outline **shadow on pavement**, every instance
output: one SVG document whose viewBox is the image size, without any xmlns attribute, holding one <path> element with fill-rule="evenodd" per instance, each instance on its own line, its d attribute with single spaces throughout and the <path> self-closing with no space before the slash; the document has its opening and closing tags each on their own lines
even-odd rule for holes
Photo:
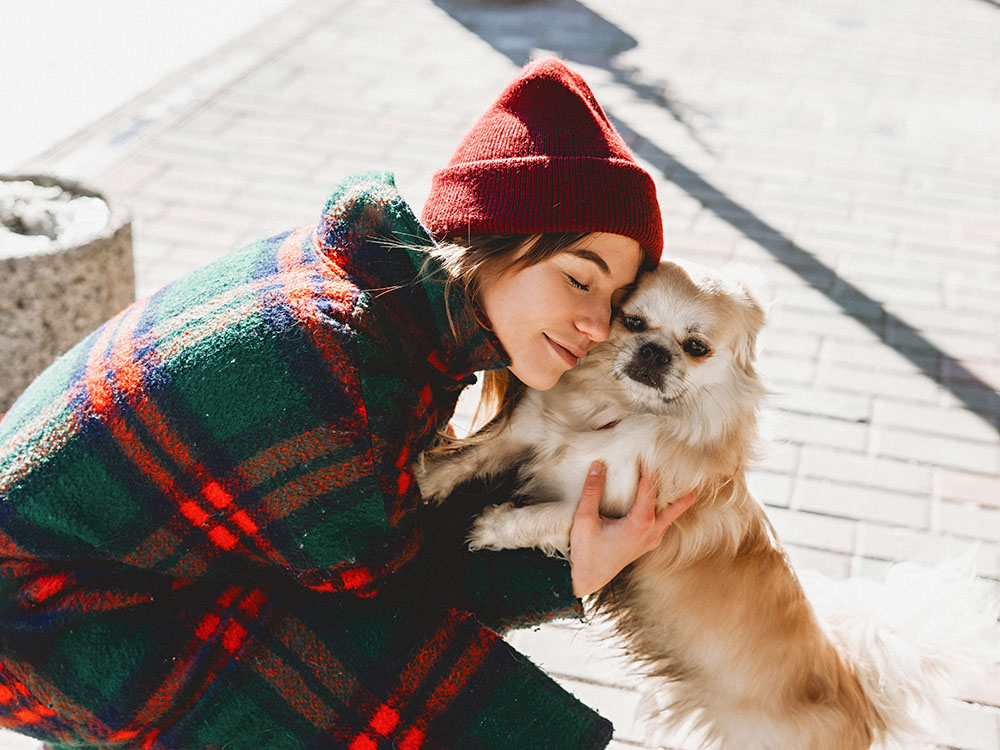
<svg viewBox="0 0 1000 750">
<path fill-rule="evenodd" d="M 758 245 L 841 308 L 844 314 L 858 321 L 927 376 L 945 389 L 993 428 L 998 429 L 997 418 L 1000 413 L 1000 394 L 901 318 L 885 310 L 882 304 L 845 279 L 783 233 L 746 208 L 606 109 L 607 114 L 628 142 L 666 178 L 700 202 L 707 209 Z M 433 0 L 455 20 L 520 66 L 528 62 L 535 50 L 547 50 L 565 60 L 608 70 L 616 83 L 629 87 L 636 95 L 667 110 L 707 151 L 707 147 L 685 116 L 685 105 L 670 96 L 667 83 L 642 80 L 640 70 L 619 64 L 616 57 L 638 45 L 635 38 L 576 0 Z M 950 373 L 947 381 L 941 378 L 938 366 Z"/>
</svg>

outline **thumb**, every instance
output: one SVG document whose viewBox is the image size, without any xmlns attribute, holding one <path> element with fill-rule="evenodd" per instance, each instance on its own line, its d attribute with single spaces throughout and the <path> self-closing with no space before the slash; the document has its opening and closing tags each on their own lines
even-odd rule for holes
<svg viewBox="0 0 1000 750">
<path fill-rule="evenodd" d="M 606 471 L 604 464 L 596 459 L 591 465 L 584 483 L 583 489 L 576 515 L 578 517 L 584 517 L 597 518 L 599 511 L 599 507 L 604 488 Z"/>
</svg>

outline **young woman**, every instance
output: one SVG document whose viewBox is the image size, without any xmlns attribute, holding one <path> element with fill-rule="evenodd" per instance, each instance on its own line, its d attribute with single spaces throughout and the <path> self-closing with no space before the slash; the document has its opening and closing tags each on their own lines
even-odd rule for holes
<svg viewBox="0 0 1000 750">
<path fill-rule="evenodd" d="M 613 310 L 644 264 L 656 263 L 663 242 L 652 180 L 636 163 L 582 79 L 551 58 L 528 66 L 472 130 L 434 184 L 420 223 L 385 174 L 364 174 L 341 183 L 328 201 L 318 225 L 250 245 L 125 310 L 60 359 L 29 387 L 0 425 L 0 724 L 57 746 L 136 748 L 402 748 L 600 748 L 609 743 L 611 727 L 505 644 L 494 631 L 578 610 L 580 597 L 595 591 L 658 541 L 675 514 L 655 513 L 653 482 L 642 482 L 633 511 L 623 519 L 603 519 L 596 510 L 604 479 L 598 466 L 586 480 L 568 562 L 530 550 L 469 553 L 462 540 L 477 499 L 454 497 L 439 508 L 423 505 L 410 466 L 443 433 L 462 388 L 485 370 L 501 411 L 510 409 L 522 387 L 548 388 L 607 334 Z"/>
</svg>

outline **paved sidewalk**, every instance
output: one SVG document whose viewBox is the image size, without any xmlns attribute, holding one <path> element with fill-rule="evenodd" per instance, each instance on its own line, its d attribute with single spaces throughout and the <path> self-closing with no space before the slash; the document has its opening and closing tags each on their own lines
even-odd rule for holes
<svg viewBox="0 0 1000 750">
<path fill-rule="evenodd" d="M 752 479 L 795 563 L 835 575 L 878 575 L 894 560 L 934 561 L 975 549 L 982 576 L 1000 580 L 1000 9 L 993 0 L 760 0 L 586 0 L 485 1 L 459 0 L 297 0 L 288 12 L 269 21 L 25 166 L 79 177 L 110 192 L 133 208 L 138 291 L 142 296 L 245 241 L 316 220 L 330 186 L 357 169 L 391 168 L 410 203 L 421 206 L 433 171 L 446 162 L 461 136 L 530 55 L 556 52 L 581 71 L 636 152 L 657 178 L 665 219 L 667 253 L 714 265 L 737 260 L 759 269 L 774 300 L 760 364 L 773 394 L 766 416 L 771 450 Z M 515 642 L 616 723 L 618 750 L 656 747 L 639 710 L 640 684 L 610 645 L 575 627 L 558 625 L 515 635 Z M 965 700 L 946 707 L 953 725 L 941 731 L 940 746 L 968 750 L 1000 750 L 1000 671 L 989 682 L 964 689 Z M 666 746 L 688 750 L 695 742 L 672 736 Z"/>
</svg>

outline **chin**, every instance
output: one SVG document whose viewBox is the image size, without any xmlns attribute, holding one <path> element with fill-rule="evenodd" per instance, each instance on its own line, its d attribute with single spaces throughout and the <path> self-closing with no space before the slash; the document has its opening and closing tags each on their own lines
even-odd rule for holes
<svg viewBox="0 0 1000 750">
<path fill-rule="evenodd" d="M 522 383 L 528 388 L 537 391 L 548 391 L 557 385 L 561 378 L 565 376 L 566 369 L 554 369 L 551 371 L 547 371 L 541 368 L 531 367 L 525 368 L 514 365 L 509 368 L 511 373 Z"/>
<path fill-rule="evenodd" d="M 913 718 L 941 704 L 958 671 L 989 660 L 984 645 L 998 614 L 972 573 L 915 567 L 894 569 L 883 583 L 853 580 L 820 583 L 808 597 L 760 503 L 747 491 L 746 472 L 755 455 L 757 412 L 765 393 L 754 368 L 755 339 L 765 320 L 760 306 L 741 284 L 693 264 L 666 261 L 643 277 L 612 326 L 611 336 L 554 385 L 536 378 L 508 420 L 494 421 L 453 453 L 428 457 L 417 470 L 423 495 L 443 502 L 457 484 L 517 471 L 520 500 L 485 509 L 471 529 L 470 547 L 495 549 L 536 547 L 552 554 L 568 554 L 569 532 L 588 466 L 599 458 L 609 467 L 601 513 L 618 517 L 628 511 L 635 496 L 639 463 L 657 470 L 663 503 L 694 488 L 698 501 L 670 527 L 658 548 L 634 562 L 587 604 L 612 619 L 640 671 L 647 675 L 655 725 L 692 722 L 703 730 L 707 746 L 735 750 L 861 750 L 878 747 L 911 747 L 923 728 Z"/>
</svg>

